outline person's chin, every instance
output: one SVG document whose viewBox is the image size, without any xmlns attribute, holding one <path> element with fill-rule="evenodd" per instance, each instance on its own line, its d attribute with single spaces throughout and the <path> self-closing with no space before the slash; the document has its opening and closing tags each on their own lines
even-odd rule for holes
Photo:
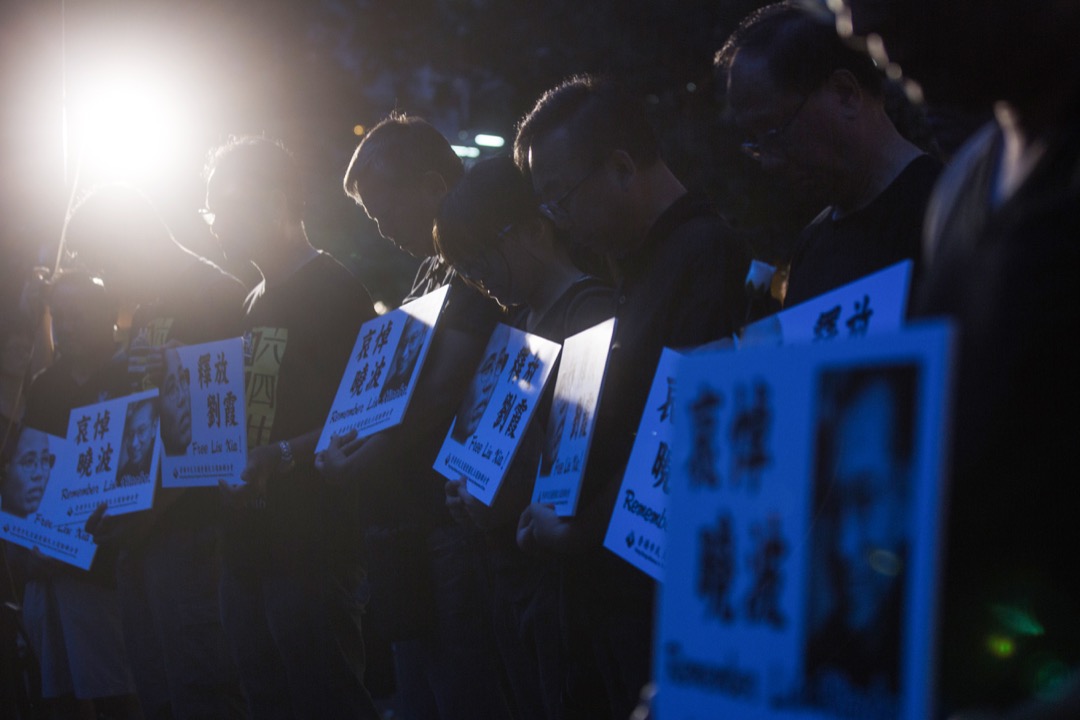
<svg viewBox="0 0 1080 720">
<path fill-rule="evenodd" d="M 27 514 L 32 514 L 37 511 L 44 493 L 38 490 L 37 492 L 32 492 L 26 497 L 24 505 L 27 510 Z"/>
</svg>

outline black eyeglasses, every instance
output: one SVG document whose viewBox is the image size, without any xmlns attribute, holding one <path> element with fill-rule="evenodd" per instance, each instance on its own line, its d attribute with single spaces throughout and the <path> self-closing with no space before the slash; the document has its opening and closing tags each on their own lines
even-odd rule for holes
<svg viewBox="0 0 1080 720">
<path fill-rule="evenodd" d="M 563 206 L 576 191 L 601 167 L 603 163 L 596 163 L 583 176 L 561 195 L 557 199 L 539 204 L 539 211 L 557 226 L 566 227 L 569 223 L 569 214 Z"/>
<path fill-rule="evenodd" d="M 760 162 L 766 155 L 774 155 L 780 141 L 792 125 L 811 96 L 806 94 L 785 122 L 761 135 L 758 141 L 746 141 L 740 144 L 741 151 L 749 157 Z"/>
</svg>

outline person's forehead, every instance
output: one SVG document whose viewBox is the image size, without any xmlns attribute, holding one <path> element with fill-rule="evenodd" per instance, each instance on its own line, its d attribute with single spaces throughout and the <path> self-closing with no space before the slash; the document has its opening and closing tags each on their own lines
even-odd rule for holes
<svg viewBox="0 0 1080 720">
<path fill-rule="evenodd" d="M 18 453 L 21 454 L 31 451 L 35 451 L 48 448 L 48 438 L 46 434 L 32 428 L 25 428 L 21 433 L 18 446 Z"/>
<path fill-rule="evenodd" d="M 534 190 L 542 196 L 555 194 L 564 190 L 569 178 L 583 162 L 572 149 L 570 130 L 564 125 L 540 137 L 531 145 L 529 153 L 529 167 Z"/>
<path fill-rule="evenodd" d="M 727 100 L 734 119 L 739 126 L 747 126 L 759 121 L 774 121 L 777 115 L 793 93 L 780 87 L 775 81 L 769 69 L 767 60 L 759 54 L 739 52 L 734 60 L 729 73 L 727 91 Z"/>
</svg>

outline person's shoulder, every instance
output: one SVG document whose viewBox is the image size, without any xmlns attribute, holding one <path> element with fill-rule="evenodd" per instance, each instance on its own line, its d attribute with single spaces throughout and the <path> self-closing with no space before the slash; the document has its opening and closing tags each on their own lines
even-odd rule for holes
<svg viewBox="0 0 1080 720">
<path fill-rule="evenodd" d="M 669 240 L 711 242 L 734 235 L 734 231 L 713 202 L 703 195 L 691 192 L 686 194 L 667 209 L 659 222 L 662 230 L 666 227 Z"/>
<path fill-rule="evenodd" d="M 38 372 L 31 381 L 26 396 L 26 404 L 21 424 L 49 433 L 63 435 L 66 430 L 66 416 L 62 419 L 63 429 L 61 429 L 61 419 L 58 414 L 58 409 L 66 400 L 67 395 L 74 389 L 70 365 L 62 358 Z"/>
<path fill-rule="evenodd" d="M 660 264 L 673 264 L 692 275 L 721 273 L 737 277 L 740 282 L 748 270 L 752 253 L 744 237 L 740 236 L 721 215 L 701 215 L 688 219 L 673 230 L 661 252 L 667 259 Z"/>
<path fill-rule="evenodd" d="M 335 301 L 354 302 L 373 306 L 370 295 L 360 279 L 335 257 L 321 250 L 317 256 L 297 272 L 304 275 L 297 278 L 299 283 L 314 291 L 333 297 Z"/>
<path fill-rule="evenodd" d="M 30 396 L 28 400 L 45 388 L 50 388 L 72 382 L 70 376 L 71 371 L 70 364 L 65 358 L 61 357 L 50 365 L 38 371 L 31 380 L 27 391 Z"/>
<path fill-rule="evenodd" d="M 815 243 L 820 237 L 829 235 L 832 231 L 834 224 L 833 217 L 834 207 L 830 205 L 825 208 L 806 225 L 797 235 L 788 259 L 789 267 L 793 270 L 797 268 Z"/>
<path fill-rule="evenodd" d="M 204 322 L 211 317 L 227 318 L 233 323 L 239 323 L 249 291 L 239 279 L 211 261 L 205 258 L 198 257 L 180 273 L 177 293 L 171 303 L 167 302 L 161 311 L 183 314 L 195 313 Z"/>
<path fill-rule="evenodd" d="M 246 289 L 239 279 L 209 259 L 197 255 L 194 261 L 186 269 L 184 278 L 188 287 L 193 287 L 198 291 L 205 291 L 220 295 L 233 295 L 241 299 L 246 295 Z"/>
<path fill-rule="evenodd" d="M 917 156 L 908 163 L 880 196 L 885 204 L 883 211 L 887 213 L 906 213 L 913 212 L 917 215 L 920 225 L 925 209 L 936 183 L 944 168 L 943 164 L 935 157 L 925 153 Z"/>
<path fill-rule="evenodd" d="M 678 255 L 692 255 L 713 251 L 725 254 L 733 250 L 743 250 L 746 241 L 738 235 L 713 201 L 703 194 L 690 192 L 680 198 L 665 211 L 653 229 L 662 252 Z"/>
<path fill-rule="evenodd" d="M 564 338 L 582 331 L 614 316 L 617 303 L 617 293 L 610 285 L 595 277 L 587 276 L 574 283 L 564 295 L 565 308 L 564 321 Z"/>
<path fill-rule="evenodd" d="M 341 282 L 359 282 L 355 275 L 335 257 L 326 251 L 318 251 L 312 259 L 297 271 L 297 278 L 309 278 L 317 280 L 332 279 Z"/>
<path fill-rule="evenodd" d="M 974 179 L 987 173 L 994 162 L 1001 139 L 1000 128 L 992 121 L 985 125 L 963 144 L 937 178 L 929 198 L 923 229 L 924 244 L 933 247 L 937 245 L 948 218 L 964 194 L 978 191 Z"/>
</svg>

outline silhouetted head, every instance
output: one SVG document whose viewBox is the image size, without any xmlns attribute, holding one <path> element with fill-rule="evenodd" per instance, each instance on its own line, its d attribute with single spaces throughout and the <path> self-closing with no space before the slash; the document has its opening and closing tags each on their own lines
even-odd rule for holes
<svg viewBox="0 0 1080 720">
<path fill-rule="evenodd" d="M 369 131 L 357 148 L 349 165 L 343 183 L 346 194 L 353 198 L 377 224 L 381 234 L 407 253 L 422 259 L 435 254 L 432 232 L 439 204 L 443 197 L 459 180 L 464 170 L 461 162 L 444 136 L 430 124 L 421 118 L 395 114 L 385 119 Z"/>
</svg>

